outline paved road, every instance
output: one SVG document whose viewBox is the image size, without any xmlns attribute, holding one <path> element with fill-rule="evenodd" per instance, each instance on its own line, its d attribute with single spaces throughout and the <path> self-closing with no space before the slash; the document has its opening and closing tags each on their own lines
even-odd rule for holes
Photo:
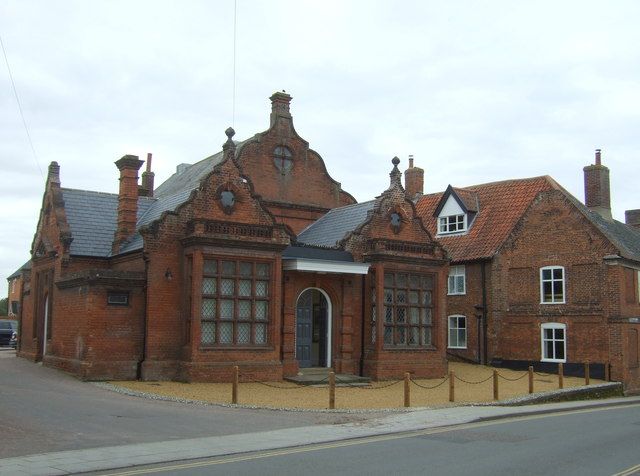
<svg viewBox="0 0 640 476">
<path fill-rule="evenodd" d="M 78 380 L 66 374 L 16 357 L 13 350 L 1 348 L 0 356 L 0 458 L 14 457 L 39 453 L 141 443 L 236 434 L 313 425 L 341 423 L 371 418 L 376 415 L 356 415 L 269 411 L 192 405 L 150 400 L 118 394 Z"/>
<path fill-rule="evenodd" d="M 215 474 L 236 475 L 256 474 L 271 475 L 320 473 L 334 475 L 354 475 L 425 474 L 450 476 L 476 474 L 507 475 L 591 475 L 640 474 L 640 425 L 640 403 L 630 406 L 577 410 L 561 413 L 511 418 L 489 422 L 472 423 L 452 428 L 439 428 L 401 434 L 383 435 L 367 438 L 223 457 L 212 460 L 175 462 L 157 466 L 120 471 L 110 471 L 109 475 L 166 474 L 190 476 Z"/>
</svg>

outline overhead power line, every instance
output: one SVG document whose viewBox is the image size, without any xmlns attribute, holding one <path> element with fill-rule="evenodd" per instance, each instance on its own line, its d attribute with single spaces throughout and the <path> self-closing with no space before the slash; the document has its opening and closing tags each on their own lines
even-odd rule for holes
<svg viewBox="0 0 640 476">
<path fill-rule="evenodd" d="M 232 103 L 233 101 L 232 123 L 232 127 L 236 128 L 235 127 L 235 118 L 236 96 L 236 48 L 237 26 L 237 0 L 234 0 L 234 16 L 233 49 L 233 96 Z"/>
<path fill-rule="evenodd" d="M 15 84 L 10 66 L 2 38 L 0 35 L 0 43 L 7 68 L 15 99 L 17 104 L 27 138 L 31 148 L 34 160 L 42 178 L 44 179 L 44 175 L 39 163 L 38 159 L 24 115 L 23 111 L 17 90 Z"/>
</svg>

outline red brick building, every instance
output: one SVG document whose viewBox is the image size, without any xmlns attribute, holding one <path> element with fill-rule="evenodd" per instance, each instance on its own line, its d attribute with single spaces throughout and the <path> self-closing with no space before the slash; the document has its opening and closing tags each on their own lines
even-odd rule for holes
<svg viewBox="0 0 640 476">
<path fill-rule="evenodd" d="M 7 314 L 10 319 L 17 319 L 19 315 L 20 301 L 22 294 L 23 284 L 25 277 L 29 272 L 31 263 L 29 261 L 22 266 L 7 278 L 8 284 L 8 309 Z"/>
<path fill-rule="evenodd" d="M 221 381 L 230 379 L 232 366 L 237 364 L 246 378 L 278 379 L 295 374 L 303 367 L 334 367 L 337 372 L 365 375 L 376 379 L 395 378 L 410 370 L 417 376 L 441 377 L 446 373 L 446 287 L 448 264 L 446 253 L 427 230 L 403 188 L 397 158 L 393 162 L 389 188 L 372 201 L 359 204 L 327 173 L 323 160 L 295 130 L 289 108 L 291 97 L 285 93 L 273 94 L 269 129 L 241 143 L 233 142 L 234 130 L 228 129 L 223 151 L 195 164 L 180 164 L 175 175 L 155 189 L 150 155 L 140 184 L 137 177 L 143 162 L 135 156 L 125 156 L 116 162 L 120 175 L 119 194 L 62 188 L 58 163 L 50 164 L 40 217 L 32 247 L 32 269 L 23 293 L 19 355 L 68 371 L 87 379 L 175 379 L 189 381 Z"/>
<path fill-rule="evenodd" d="M 585 167 L 585 206 L 548 176 L 491 183 L 462 188 L 449 187 L 444 193 L 425 195 L 418 203 L 417 208 L 431 234 L 447 249 L 451 257 L 448 285 L 448 353 L 455 358 L 520 368 L 533 364 L 538 369 L 556 371 L 557 363 L 562 362 L 566 373 L 581 374 L 588 359 L 591 373 L 603 378 L 606 364 L 610 366 L 612 380 L 622 380 L 629 389 L 640 389 L 639 347 L 640 315 L 639 277 L 640 269 L 640 210 L 626 211 L 627 225 L 612 219 L 609 195 L 609 169 L 601 164 L 600 151 L 596 151 L 596 164 Z"/>
</svg>

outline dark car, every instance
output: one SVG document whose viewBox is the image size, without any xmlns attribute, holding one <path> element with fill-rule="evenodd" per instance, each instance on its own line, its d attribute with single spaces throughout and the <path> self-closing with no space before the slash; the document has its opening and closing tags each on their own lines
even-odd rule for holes
<svg viewBox="0 0 640 476">
<path fill-rule="evenodd" d="M 16 320 L 0 320 L 0 346 L 9 346 L 15 347 L 17 343 L 17 328 L 18 328 Z"/>
</svg>

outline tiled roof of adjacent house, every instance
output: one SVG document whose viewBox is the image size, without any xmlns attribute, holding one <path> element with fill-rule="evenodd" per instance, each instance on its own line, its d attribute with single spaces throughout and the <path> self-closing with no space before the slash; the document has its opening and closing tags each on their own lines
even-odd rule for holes
<svg viewBox="0 0 640 476">
<path fill-rule="evenodd" d="M 356 229 L 362 223 L 366 220 L 368 212 L 373 209 L 375 201 L 369 201 L 332 209 L 316 221 L 303 230 L 297 237 L 297 241 L 304 244 L 331 248 L 335 248 L 338 242 L 344 238 L 346 234 Z"/>
<path fill-rule="evenodd" d="M 466 234 L 443 236 L 437 236 L 437 222 L 434 213 L 444 193 L 427 194 L 417 202 L 417 210 L 429 232 L 446 248 L 454 262 L 491 258 L 505 240 L 537 194 L 542 191 L 557 188 L 557 183 L 547 176 L 502 181 L 461 188 L 454 188 L 455 192 L 465 196 L 460 199 L 479 209 L 472 225 Z M 477 197 L 479 208 L 471 200 L 473 196 Z"/>
<path fill-rule="evenodd" d="M 640 261 L 640 230 L 615 220 L 606 219 L 597 213 L 590 210 L 576 198 L 558 184 L 549 176 L 509 180 L 453 189 L 465 203 L 473 194 L 478 198 L 479 209 L 474 221 L 468 232 L 460 235 L 436 236 L 450 254 L 453 262 L 469 261 L 493 257 L 531 203 L 540 192 L 551 190 L 560 190 L 586 218 L 618 249 L 621 256 L 630 259 Z M 428 230 L 435 236 L 437 231 L 437 222 L 434 213 L 444 193 L 424 195 L 417 204 L 417 210 Z"/>
<path fill-rule="evenodd" d="M 13 279 L 22 275 L 24 271 L 32 269 L 31 268 L 31 260 L 30 260 L 25 263 L 22 266 L 9 276 L 8 275 L 7 280 L 9 280 Z"/>
</svg>

